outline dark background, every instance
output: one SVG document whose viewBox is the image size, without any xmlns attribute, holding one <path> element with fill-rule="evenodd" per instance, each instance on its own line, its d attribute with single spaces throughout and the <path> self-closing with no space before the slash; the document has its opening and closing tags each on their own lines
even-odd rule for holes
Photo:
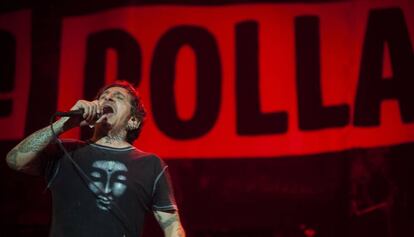
<svg viewBox="0 0 414 237">
<path fill-rule="evenodd" d="M 413 202 L 414 195 L 412 186 L 413 174 L 413 144 L 406 144 L 397 146 L 365 150 L 360 149 L 343 152 L 296 157 L 280 157 L 273 159 L 227 159 L 199 160 L 179 159 L 167 160 L 175 189 L 177 201 L 180 208 L 183 224 L 189 236 L 267 236 L 300 237 L 315 230 L 316 236 L 338 237 L 343 236 L 411 236 L 413 232 L 414 209 Z M 1 196 L 2 224 L 1 228 L 2 236 L 47 236 L 50 218 L 50 194 L 45 189 L 45 181 L 41 178 L 11 171 L 3 161 L 0 166 L 1 178 L 1 186 L 5 191 Z M 145 228 L 144 236 L 163 236 L 153 217 L 149 216 L 149 220 Z M 16 143 L 2 144 L 1 156 L 5 157 L 6 152 Z"/>
</svg>

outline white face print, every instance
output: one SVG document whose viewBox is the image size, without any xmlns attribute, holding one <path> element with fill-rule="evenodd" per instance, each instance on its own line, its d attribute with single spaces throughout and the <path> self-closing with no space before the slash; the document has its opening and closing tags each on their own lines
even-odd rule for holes
<svg viewBox="0 0 414 237">
<path fill-rule="evenodd" d="M 114 198 L 120 197 L 125 191 L 127 186 L 126 185 L 127 178 L 126 174 L 128 170 L 124 164 L 117 161 L 101 161 L 95 161 L 92 165 L 92 170 L 90 173 L 91 178 L 93 182 L 89 184 L 89 188 L 96 194 L 98 194 L 97 201 L 97 206 L 101 209 L 107 211 L 110 207 L 110 202 L 114 200 Z M 102 190 L 105 195 L 100 194 L 99 189 Z"/>
</svg>

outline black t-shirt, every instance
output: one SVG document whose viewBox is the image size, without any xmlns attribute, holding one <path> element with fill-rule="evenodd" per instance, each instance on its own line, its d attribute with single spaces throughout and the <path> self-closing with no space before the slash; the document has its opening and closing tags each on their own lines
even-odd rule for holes
<svg viewBox="0 0 414 237">
<path fill-rule="evenodd" d="M 162 160 L 153 154 L 142 152 L 134 147 L 124 148 L 112 148 L 95 144 L 78 141 L 65 142 L 65 145 L 74 161 L 78 164 L 82 171 L 77 170 L 74 164 L 65 156 L 59 153 L 58 157 L 53 158 L 45 172 L 48 178 L 48 186 L 51 190 L 53 203 L 53 217 L 50 237 L 67 237 L 98 236 L 102 237 L 137 236 L 141 234 L 146 212 L 155 210 L 164 211 L 177 210 L 168 175 L 167 167 Z"/>
</svg>

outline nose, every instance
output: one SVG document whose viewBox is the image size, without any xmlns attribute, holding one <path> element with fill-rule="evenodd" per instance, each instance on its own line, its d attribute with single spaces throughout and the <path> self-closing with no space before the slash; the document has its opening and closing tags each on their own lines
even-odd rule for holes
<svg viewBox="0 0 414 237">
<path fill-rule="evenodd" d="M 103 100 L 108 101 L 113 101 L 113 94 L 111 93 L 109 93 L 103 96 Z"/>
<path fill-rule="evenodd" d="M 111 193 L 112 191 L 111 185 L 109 181 L 107 181 L 105 186 L 104 193 L 107 194 Z"/>
<path fill-rule="evenodd" d="M 108 174 L 106 178 L 106 182 L 105 185 L 104 190 L 103 190 L 105 194 L 108 194 L 112 192 L 111 181 L 111 174 Z"/>
</svg>

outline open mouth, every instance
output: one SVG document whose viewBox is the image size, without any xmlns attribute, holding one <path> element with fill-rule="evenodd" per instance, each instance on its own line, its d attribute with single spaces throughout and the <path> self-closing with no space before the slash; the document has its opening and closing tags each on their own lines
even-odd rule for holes
<svg viewBox="0 0 414 237">
<path fill-rule="evenodd" d="M 102 108 L 102 112 L 103 116 L 105 114 L 111 114 L 115 113 L 114 107 L 113 109 L 110 105 L 104 105 L 103 110 Z"/>
<path fill-rule="evenodd" d="M 107 196 L 99 195 L 97 198 L 96 203 L 99 208 L 103 210 L 109 210 L 111 207 L 111 203 L 113 199 L 111 196 L 105 197 Z"/>
</svg>

